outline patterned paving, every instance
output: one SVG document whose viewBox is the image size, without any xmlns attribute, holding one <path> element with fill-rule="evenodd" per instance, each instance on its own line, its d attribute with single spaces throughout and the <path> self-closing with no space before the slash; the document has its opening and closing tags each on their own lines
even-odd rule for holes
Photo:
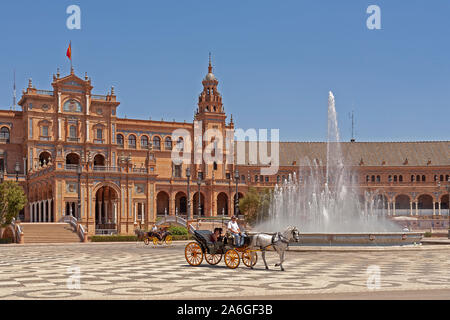
<svg viewBox="0 0 450 320">
<path fill-rule="evenodd" d="M 379 290 L 411 290 L 450 289 L 450 250 L 414 250 L 375 252 L 287 252 L 286 271 L 282 272 L 273 266 L 277 261 L 277 256 L 274 252 L 267 253 L 267 260 L 272 270 L 266 271 L 260 259 L 254 271 L 242 265 L 236 270 L 227 269 L 223 261 L 216 266 L 210 266 L 205 263 L 198 267 L 189 267 L 184 258 L 184 244 L 177 244 L 171 247 L 147 247 L 141 244 L 129 244 L 82 244 L 58 246 L 42 246 L 0 247 L 0 299 L 187 299 L 225 297 L 250 297 L 254 296 L 346 292 L 369 292 L 367 268 L 374 265 L 379 267 L 380 275 Z M 74 276 L 70 271 L 72 267 L 80 268 L 80 288 L 68 288 Z"/>
</svg>

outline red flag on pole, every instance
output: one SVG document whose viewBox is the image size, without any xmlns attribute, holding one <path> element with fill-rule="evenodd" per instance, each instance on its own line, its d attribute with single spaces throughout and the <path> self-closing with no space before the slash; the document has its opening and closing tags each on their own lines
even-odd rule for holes
<svg viewBox="0 0 450 320">
<path fill-rule="evenodd" d="M 69 46 L 67 50 L 67 53 L 66 54 L 69 59 L 72 60 L 71 55 L 71 43 L 70 41 Z"/>
</svg>

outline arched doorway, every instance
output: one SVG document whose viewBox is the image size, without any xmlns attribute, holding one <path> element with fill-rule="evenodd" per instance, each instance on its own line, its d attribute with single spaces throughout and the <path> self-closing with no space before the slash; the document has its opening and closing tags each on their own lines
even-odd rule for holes
<svg viewBox="0 0 450 320">
<path fill-rule="evenodd" d="M 103 167 L 104 165 L 105 167 L 105 157 L 103 155 L 99 154 L 97 154 L 94 158 L 94 167 L 99 166 Z"/>
<path fill-rule="evenodd" d="M 447 195 L 443 195 L 440 200 L 441 204 L 441 215 L 448 215 L 450 214 L 449 205 L 449 194 L 445 194 Z"/>
<path fill-rule="evenodd" d="M 387 214 L 388 202 L 386 196 L 383 194 L 378 194 L 373 197 L 371 204 L 370 202 L 370 209 L 372 214 L 385 215 Z"/>
<path fill-rule="evenodd" d="M 418 197 L 418 211 L 419 215 L 432 215 L 433 213 L 433 203 L 434 201 L 431 195 L 423 194 Z"/>
<path fill-rule="evenodd" d="M 217 215 L 223 215 L 228 216 L 228 197 L 226 193 L 222 192 L 217 196 Z"/>
<path fill-rule="evenodd" d="M 117 232 L 118 203 L 118 194 L 112 187 L 108 186 L 103 186 L 96 192 L 95 203 L 95 216 L 96 230 L 101 230 L 101 233 L 106 233 Z"/>
<path fill-rule="evenodd" d="M 41 167 L 47 164 L 51 161 L 51 154 L 48 152 L 42 152 L 39 156 L 39 163 Z"/>
<path fill-rule="evenodd" d="M 169 196 L 166 192 L 162 191 L 158 193 L 157 198 L 157 215 L 169 215 Z"/>
<path fill-rule="evenodd" d="M 200 215 L 199 212 L 198 208 L 199 204 L 199 198 L 198 193 L 197 191 L 194 195 L 193 200 L 193 208 L 192 208 L 194 216 L 205 216 L 205 197 L 203 193 L 201 193 L 200 202 L 200 208 L 201 206 Z"/>
<path fill-rule="evenodd" d="M 178 192 L 175 197 L 175 214 L 178 215 L 186 215 L 187 213 L 187 200 L 186 196 L 184 192 Z"/>
<path fill-rule="evenodd" d="M 410 197 L 406 195 L 402 194 L 400 195 L 398 195 L 395 199 L 395 214 L 398 215 L 410 215 L 411 211 L 410 210 Z"/>
<path fill-rule="evenodd" d="M 80 158 L 78 154 L 74 153 L 71 153 L 66 156 L 66 168 L 69 169 L 76 169 L 80 163 Z"/>
</svg>

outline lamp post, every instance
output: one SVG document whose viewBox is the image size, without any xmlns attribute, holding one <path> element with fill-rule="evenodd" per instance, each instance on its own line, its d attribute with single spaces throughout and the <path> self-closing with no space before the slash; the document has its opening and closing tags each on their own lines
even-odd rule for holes
<svg viewBox="0 0 450 320">
<path fill-rule="evenodd" d="M 448 204 L 448 212 L 447 210 L 448 218 L 449 225 L 448 228 L 448 239 L 450 239 L 450 176 L 447 181 L 446 189 L 447 189 L 449 201 Z"/>
<path fill-rule="evenodd" d="M 77 218 L 78 220 L 81 216 L 81 180 L 82 168 L 81 164 L 78 164 L 77 170 L 78 180 L 78 193 L 77 210 Z"/>
<path fill-rule="evenodd" d="M 198 182 L 197 180 L 198 188 L 198 216 L 201 216 L 201 188 L 202 178 L 202 174 L 200 171 L 198 174 Z"/>
<path fill-rule="evenodd" d="M 20 168 L 19 162 L 16 162 L 15 167 L 16 178 L 16 182 L 18 182 L 18 179 Z"/>
<path fill-rule="evenodd" d="M 239 176 L 239 172 L 236 168 L 235 175 L 236 190 L 235 199 L 235 207 L 234 214 L 237 218 L 238 216 L 239 212 L 239 204 L 238 187 Z"/>
<path fill-rule="evenodd" d="M 187 221 L 191 220 L 192 219 L 191 214 L 190 194 L 190 181 L 191 173 L 190 168 L 189 166 L 186 170 L 187 184 Z"/>
</svg>

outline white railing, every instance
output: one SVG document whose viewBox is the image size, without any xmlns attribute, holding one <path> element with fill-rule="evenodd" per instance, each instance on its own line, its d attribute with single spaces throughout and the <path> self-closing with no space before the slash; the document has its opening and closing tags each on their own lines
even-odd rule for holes
<svg viewBox="0 0 450 320">
<path fill-rule="evenodd" d="M 66 223 L 69 223 L 74 229 L 77 233 L 80 238 L 80 240 L 84 242 L 85 241 L 86 233 L 83 226 L 80 224 L 78 222 L 77 218 L 73 216 L 69 215 L 70 216 L 65 216 L 61 219 Z"/>
<path fill-rule="evenodd" d="M 15 219 L 15 218 L 12 219 L 11 225 L 13 229 L 14 233 L 14 237 L 15 243 L 22 243 L 23 232 L 21 227 L 19 226 L 21 225 L 16 224 Z"/>
</svg>

